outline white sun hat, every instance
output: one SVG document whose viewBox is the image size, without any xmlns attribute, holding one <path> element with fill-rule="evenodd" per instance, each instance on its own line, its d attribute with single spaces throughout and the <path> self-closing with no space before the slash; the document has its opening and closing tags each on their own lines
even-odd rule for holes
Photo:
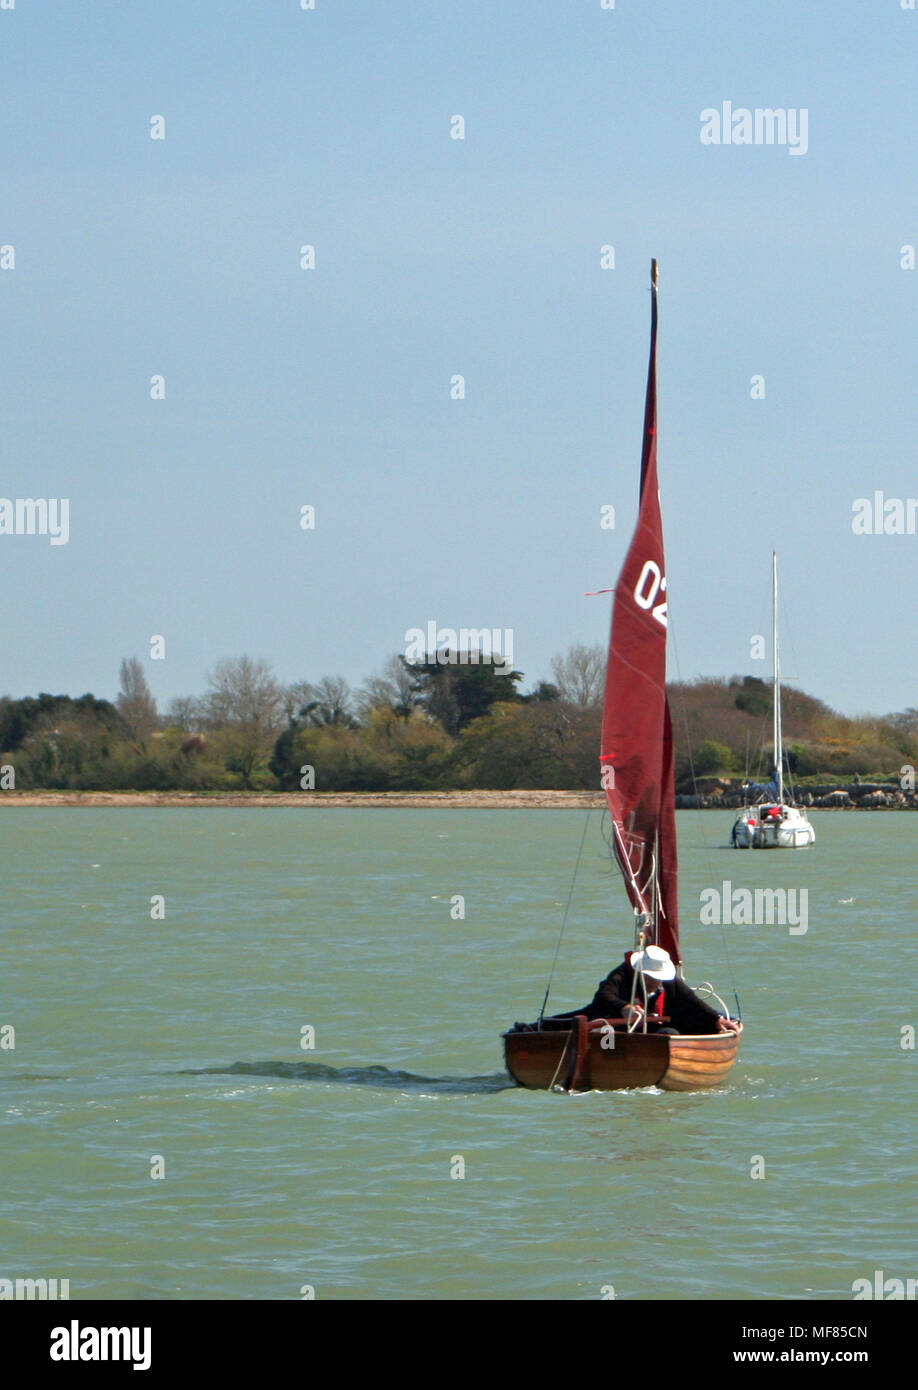
<svg viewBox="0 0 918 1390">
<path fill-rule="evenodd" d="M 642 951 L 631 952 L 629 963 L 634 970 L 639 971 L 646 977 L 661 981 L 668 981 L 674 979 L 676 975 L 676 969 L 667 950 L 651 944 Z"/>
</svg>

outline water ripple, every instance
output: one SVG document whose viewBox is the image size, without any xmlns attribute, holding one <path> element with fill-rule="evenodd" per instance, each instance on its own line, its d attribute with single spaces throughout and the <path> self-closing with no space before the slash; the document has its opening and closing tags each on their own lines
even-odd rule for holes
<svg viewBox="0 0 918 1390">
<path fill-rule="evenodd" d="M 278 1061 L 259 1062 L 236 1062 L 223 1066 L 183 1070 L 180 1075 L 245 1075 L 284 1078 L 282 1079 L 429 1091 L 458 1094 L 481 1094 L 516 1088 L 507 1072 L 467 1077 L 430 1077 L 377 1065 L 339 1068 L 315 1062 L 289 1063 Z"/>
</svg>

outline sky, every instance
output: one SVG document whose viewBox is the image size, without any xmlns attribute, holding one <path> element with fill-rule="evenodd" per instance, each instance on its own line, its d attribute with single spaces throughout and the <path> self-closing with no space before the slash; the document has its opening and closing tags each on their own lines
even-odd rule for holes
<svg viewBox="0 0 918 1390">
<path fill-rule="evenodd" d="M 0 533 L 0 693 L 116 696 L 121 658 L 139 656 L 158 701 L 201 691 L 218 659 L 246 654 L 268 660 L 285 683 L 338 674 L 359 685 L 421 626 L 512 629 L 514 662 L 531 688 L 573 642 L 606 642 L 611 600 L 583 595 L 615 584 L 636 514 L 650 303 L 649 262 L 659 258 L 659 468 L 668 568 L 671 679 L 770 673 L 771 551 L 780 561 L 782 665 L 790 680 L 848 715 L 918 706 L 918 534 L 854 534 L 855 500 L 917 498 L 916 271 L 902 268 L 902 247 L 918 245 L 918 13 L 896 0 L 709 0 L 703 5 L 634 0 L 386 0 L 287 0 L 64 4 L 9 0 L 0 12 L 0 246 L 3 349 L 0 382 L 0 498 L 69 499 L 69 538 Z M 701 111 L 731 107 L 807 112 L 806 153 L 778 144 L 703 144 Z M 750 656 L 757 634 L 769 637 L 765 659 Z M 301 268 L 301 247 L 315 247 L 315 268 Z M 302 507 L 315 507 L 315 529 L 302 529 Z"/>
</svg>

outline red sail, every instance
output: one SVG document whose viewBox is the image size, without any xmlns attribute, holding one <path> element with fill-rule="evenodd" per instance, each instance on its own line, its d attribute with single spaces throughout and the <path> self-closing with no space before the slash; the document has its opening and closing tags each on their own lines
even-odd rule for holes
<svg viewBox="0 0 918 1390">
<path fill-rule="evenodd" d="M 667 620 L 666 575 L 657 475 L 656 440 L 656 339 L 657 327 L 656 264 L 652 263 L 652 326 L 644 424 L 639 515 L 634 534 L 615 592 L 604 702 L 600 763 L 613 826 L 614 847 L 632 905 L 647 916 L 647 940 L 667 949 L 675 962 L 679 962 L 676 852 L 672 729 L 665 686 Z"/>
</svg>

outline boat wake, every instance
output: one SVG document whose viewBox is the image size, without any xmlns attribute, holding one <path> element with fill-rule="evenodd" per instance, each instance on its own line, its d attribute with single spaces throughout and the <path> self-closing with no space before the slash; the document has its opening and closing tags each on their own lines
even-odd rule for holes
<svg viewBox="0 0 918 1390">
<path fill-rule="evenodd" d="M 227 1065 L 181 1071 L 180 1075 L 244 1075 L 300 1081 L 358 1085 L 449 1094 L 483 1094 L 516 1088 L 507 1072 L 471 1077 L 428 1077 L 379 1065 L 339 1068 L 315 1062 L 289 1063 L 278 1061 L 236 1062 Z"/>
</svg>

